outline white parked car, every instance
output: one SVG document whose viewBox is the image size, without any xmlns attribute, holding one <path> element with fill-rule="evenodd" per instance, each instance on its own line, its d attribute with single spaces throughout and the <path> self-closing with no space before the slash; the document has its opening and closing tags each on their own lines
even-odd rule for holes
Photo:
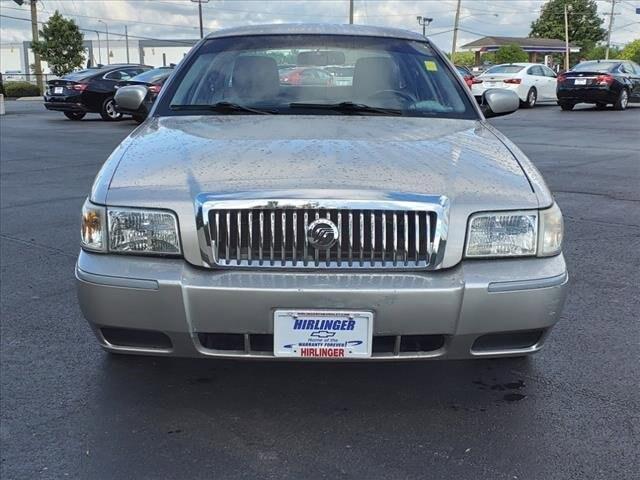
<svg viewBox="0 0 640 480">
<path fill-rule="evenodd" d="M 521 107 L 532 108 L 540 101 L 557 101 L 556 92 L 556 73 L 545 65 L 530 63 L 514 63 L 493 66 L 474 79 L 472 90 L 474 96 L 479 99 L 486 90 L 493 88 L 509 89 L 517 93 L 521 101 Z"/>
</svg>

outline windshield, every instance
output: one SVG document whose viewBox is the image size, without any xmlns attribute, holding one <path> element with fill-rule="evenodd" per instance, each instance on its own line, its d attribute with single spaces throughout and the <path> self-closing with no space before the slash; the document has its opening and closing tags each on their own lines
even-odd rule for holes
<svg viewBox="0 0 640 480">
<path fill-rule="evenodd" d="M 148 83 L 155 83 L 165 79 L 174 71 L 168 68 L 159 68 L 146 71 L 130 79 L 132 81 L 136 81 Z"/>
<path fill-rule="evenodd" d="M 588 62 L 583 62 L 577 65 L 573 69 L 573 71 L 602 72 L 608 72 L 613 70 L 621 62 L 603 62 L 592 61 Z"/>
<path fill-rule="evenodd" d="M 438 116 L 452 118 L 477 118 L 477 113 L 455 75 L 426 42 L 386 38 L 333 35 L 272 35 L 211 39 L 203 44 L 177 73 L 158 107 L 159 115 L 204 113 L 215 114 L 232 114 L 275 113 L 325 115 L 346 114 L 373 115 Z"/>
<path fill-rule="evenodd" d="M 504 73 L 508 74 L 520 72 L 524 67 L 516 65 L 498 65 L 488 69 L 483 73 L 488 74 L 499 74 Z"/>
</svg>

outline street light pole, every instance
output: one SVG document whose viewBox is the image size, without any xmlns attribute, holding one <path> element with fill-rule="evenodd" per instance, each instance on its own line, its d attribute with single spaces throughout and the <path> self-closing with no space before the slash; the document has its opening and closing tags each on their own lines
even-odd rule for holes
<svg viewBox="0 0 640 480">
<path fill-rule="evenodd" d="M 126 58 L 127 64 L 131 63 L 130 62 L 129 48 L 128 29 L 127 25 L 124 26 L 125 36 Z"/>
<path fill-rule="evenodd" d="M 353 24 L 354 22 L 354 0 L 349 0 L 349 24 Z"/>
<path fill-rule="evenodd" d="M 416 16 L 418 22 L 422 27 L 422 35 L 426 37 L 426 28 L 433 20 L 433 18 L 420 16 Z"/>
<path fill-rule="evenodd" d="M 107 23 L 102 20 L 98 20 L 99 23 L 103 23 L 105 26 L 106 32 L 106 36 L 107 56 L 107 63 L 109 66 L 110 62 L 110 52 L 109 35 L 109 31 Z"/>
<path fill-rule="evenodd" d="M 99 31 L 95 31 L 96 35 L 97 33 L 98 43 L 98 55 L 99 57 L 98 61 L 98 65 L 100 65 L 102 64 L 101 59 L 101 48 L 100 35 Z"/>
</svg>

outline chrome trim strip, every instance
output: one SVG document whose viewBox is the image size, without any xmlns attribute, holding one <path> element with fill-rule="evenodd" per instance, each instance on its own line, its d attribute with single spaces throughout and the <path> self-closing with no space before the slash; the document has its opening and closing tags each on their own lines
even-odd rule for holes
<svg viewBox="0 0 640 480">
<path fill-rule="evenodd" d="M 556 276 L 538 279 L 502 282 L 493 282 L 489 283 L 488 288 L 489 293 L 509 292 L 536 289 L 560 286 L 568 281 L 568 272 L 563 272 L 565 273 Z"/>
<path fill-rule="evenodd" d="M 113 287 L 137 289 L 148 290 L 159 290 L 159 283 L 155 280 L 139 279 L 104 275 L 91 273 L 85 271 L 76 266 L 76 278 L 82 281 L 99 285 Z"/>
</svg>

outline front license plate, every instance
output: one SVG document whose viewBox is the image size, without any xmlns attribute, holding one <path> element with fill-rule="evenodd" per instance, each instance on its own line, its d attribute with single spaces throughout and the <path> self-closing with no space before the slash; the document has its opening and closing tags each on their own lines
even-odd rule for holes
<svg viewBox="0 0 640 480">
<path fill-rule="evenodd" d="M 64 89 L 62 88 L 64 87 L 54 87 L 54 94 L 62 94 Z"/>
<path fill-rule="evenodd" d="M 274 314 L 274 355 L 278 357 L 313 358 L 320 359 L 367 358 L 371 356 L 373 320 L 373 313 L 362 311 L 326 310 L 276 310 Z"/>
<path fill-rule="evenodd" d="M 575 79 L 574 82 L 575 85 L 586 85 L 587 83 L 587 79 Z"/>
</svg>

